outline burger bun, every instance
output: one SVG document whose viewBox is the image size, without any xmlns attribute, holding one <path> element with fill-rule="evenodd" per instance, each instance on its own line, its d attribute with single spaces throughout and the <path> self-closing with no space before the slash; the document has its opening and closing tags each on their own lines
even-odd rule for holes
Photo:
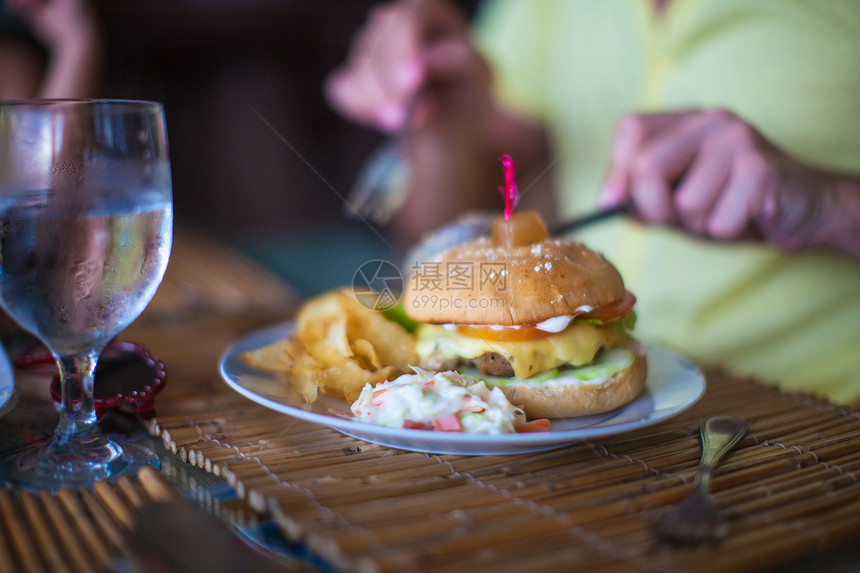
<svg viewBox="0 0 860 573">
<path fill-rule="evenodd" d="M 574 241 L 563 238 L 549 238 L 533 244 L 510 248 L 494 246 L 489 238 L 482 238 L 447 250 L 414 272 L 404 294 L 404 307 L 410 318 L 419 322 L 510 326 L 536 324 L 557 316 L 573 316 L 582 306 L 599 307 L 620 300 L 626 291 L 618 270 L 601 255 Z M 441 281 L 430 270 L 438 272 L 441 266 L 447 273 L 456 268 L 467 269 L 470 273 L 465 281 Z"/>
<path fill-rule="evenodd" d="M 549 383 L 520 381 L 499 387 L 505 394 L 511 403 L 523 409 L 528 418 L 563 418 L 593 415 L 609 411 L 631 402 L 644 389 L 647 372 L 647 363 L 644 347 L 637 341 L 631 338 L 623 347 L 633 352 L 633 362 L 600 384 L 584 382 L 575 378 L 556 378 Z"/>
</svg>

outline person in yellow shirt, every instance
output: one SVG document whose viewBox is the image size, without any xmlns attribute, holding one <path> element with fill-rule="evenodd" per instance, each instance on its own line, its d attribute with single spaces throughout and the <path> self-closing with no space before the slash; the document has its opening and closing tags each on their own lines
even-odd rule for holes
<svg viewBox="0 0 860 573">
<path fill-rule="evenodd" d="M 575 236 L 614 262 L 638 299 L 638 336 L 667 343 L 697 360 L 718 363 L 790 389 L 823 394 L 838 402 L 860 403 L 860 132 L 860 4 L 846 0 L 821 3 L 792 0 L 606 0 L 499 0 L 487 3 L 478 16 L 475 40 L 453 6 L 442 1 L 408 0 L 374 11 L 346 63 L 333 73 L 326 89 L 334 106 L 350 118 L 387 131 L 403 132 L 413 189 L 392 228 L 408 242 L 467 209 L 498 205 L 496 156 L 506 151 L 519 160 L 525 198 L 550 217 L 566 218 L 603 205 L 629 204 L 635 217 L 594 226 Z"/>
</svg>

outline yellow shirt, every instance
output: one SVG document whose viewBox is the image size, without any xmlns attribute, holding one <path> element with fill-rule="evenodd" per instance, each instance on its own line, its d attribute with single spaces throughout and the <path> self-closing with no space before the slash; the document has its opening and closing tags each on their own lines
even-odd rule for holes
<svg viewBox="0 0 860 573">
<path fill-rule="evenodd" d="M 664 15 L 654 16 L 650 0 L 497 0 L 485 3 L 479 17 L 478 42 L 495 67 L 497 91 L 502 103 L 545 120 L 554 141 L 562 213 L 567 216 L 594 208 L 606 168 L 615 124 L 623 114 L 668 109 L 724 107 L 748 121 L 779 147 L 807 163 L 834 170 L 860 174 L 860 3 L 855 0 L 674 0 Z M 860 263 L 833 255 L 785 255 L 765 244 L 708 242 L 677 231 L 620 221 L 600 224 L 576 236 L 614 262 L 637 297 L 637 333 L 642 339 L 663 341 L 699 361 L 718 363 L 794 390 L 823 394 L 840 403 L 860 403 Z"/>
</svg>

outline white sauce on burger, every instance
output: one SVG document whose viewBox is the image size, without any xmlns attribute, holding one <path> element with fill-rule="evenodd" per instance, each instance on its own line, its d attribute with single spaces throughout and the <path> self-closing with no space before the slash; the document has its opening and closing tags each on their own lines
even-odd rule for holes
<svg viewBox="0 0 860 573">
<path fill-rule="evenodd" d="M 595 307 L 588 305 L 583 305 L 575 309 L 575 315 L 563 315 L 552 317 L 534 325 L 532 327 L 549 333 L 557 333 L 563 331 L 569 325 L 576 315 L 592 311 Z M 449 330 L 455 330 L 461 326 L 469 326 L 497 331 L 510 330 L 514 330 L 520 328 L 520 326 L 486 325 L 482 324 L 464 325 L 453 323 L 449 323 L 440 325 Z"/>
</svg>

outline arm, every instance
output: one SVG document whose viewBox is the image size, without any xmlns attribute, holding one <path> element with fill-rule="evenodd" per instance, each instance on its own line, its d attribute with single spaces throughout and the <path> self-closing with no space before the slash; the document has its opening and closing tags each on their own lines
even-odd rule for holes
<svg viewBox="0 0 860 573">
<path fill-rule="evenodd" d="M 616 131 L 610 167 L 601 197 L 603 205 L 630 203 L 644 222 L 676 226 L 703 237 L 721 240 L 757 239 L 766 241 L 788 252 L 829 251 L 860 260 L 860 178 L 819 169 L 801 163 L 767 141 L 750 125 L 729 112 L 718 110 L 631 116 L 622 119 Z"/>
<path fill-rule="evenodd" d="M 502 171 L 496 159 L 503 153 L 509 153 L 518 161 L 520 188 L 528 190 L 523 199 L 523 206 L 551 213 L 549 177 L 538 177 L 546 163 L 547 147 L 545 134 L 541 127 L 501 111 L 491 99 L 491 70 L 470 41 L 466 20 L 449 3 L 438 0 L 406 0 L 373 11 L 366 25 L 357 37 L 348 60 L 329 77 L 326 91 L 333 106 L 348 118 L 383 131 L 400 134 L 411 175 L 412 187 L 405 205 L 392 223 L 392 230 L 403 243 L 411 244 L 424 233 L 471 209 L 500 209 L 501 200 L 496 190 L 502 180 Z"/>
<path fill-rule="evenodd" d="M 498 190 L 503 181 L 503 171 L 498 159 L 503 153 L 510 153 L 517 161 L 517 179 L 522 194 L 518 209 L 533 209 L 539 211 L 549 224 L 553 217 L 551 178 L 547 173 L 541 173 L 540 167 L 547 165 L 548 147 L 544 131 L 540 127 L 492 108 L 479 124 L 473 125 L 471 121 L 462 121 L 454 131 L 436 132 L 432 130 L 407 138 L 406 147 L 412 182 L 412 189 L 400 213 L 392 222 L 392 229 L 401 242 L 410 244 L 416 241 L 425 233 L 448 223 L 465 212 L 479 210 L 502 212 L 503 200 Z"/>
<path fill-rule="evenodd" d="M 41 60 L 31 47 L 12 41 L 2 41 L 0 45 L 0 100 L 26 99 L 34 97 L 38 90 L 42 66 Z"/>
<path fill-rule="evenodd" d="M 37 92 L 28 97 L 51 98 L 85 98 L 97 95 L 103 66 L 103 48 L 100 30 L 91 7 L 85 0 L 10 0 L 9 9 L 19 14 L 29 22 L 38 38 L 45 43 L 49 53 L 48 65 Z"/>
</svg>

